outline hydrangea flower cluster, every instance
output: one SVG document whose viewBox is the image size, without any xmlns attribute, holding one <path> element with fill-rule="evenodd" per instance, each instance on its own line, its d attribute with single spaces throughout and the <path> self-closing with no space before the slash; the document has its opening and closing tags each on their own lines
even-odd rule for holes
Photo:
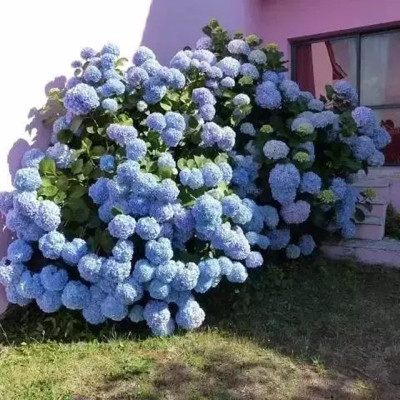
<svg viewBox="0 0 400 400">
<path fill-rule="evenodd" d="M 125 66 L 116 45 L 108 43 L 99 51 L 85 47 L 81 53 L 82 61 L 74 63 L 75 73 L 62 91 L 51 90 L 51 96 L 64 104 L 64 113 L 56 118 L 53 127 L 52 143 L 45 152 L 33 148 L 25 154 L 14 179 L 15 192 L 0 194 L 0 209 L 14 238 L 0 264 L 0 283 L 5 286 L 9 301 L 23 306 L 33 301 L 47 314 L 64 307 L 79 311 L 90 324 L 99 324 L 108 319 L 119 321 L 127 318 L 136 323 L 145 321 L 155 335 L 170 335 L 175 328 L 194 329 L 202 324 L 205 314 L 194 296 L 216 287 L 224 278 L 233 283 L 243 283 L 247 278 L 249 269 L 262 267 L 266 254 L 280 252 L 290 259 L 311 255 L 317 245 L 314 238 L 325 230 L 340 232 L 346 238 L 355 233 L 354 216 L 359 195 L 347 180 L 350 174 L 369 165 L 382 165 L 382 150 L 389 141 L 389 135 L 377 122 L 371 110 L 355 106 L 357 94 L 346 82 L 335 82 L 326 101 L 316 100 L 309 92 L 302 92 L 296 83 L 286 78 L 282 55 L 275 46 L 260 47 L 258 38 L 236 35 L 232 38 L 213 20 L 206 30 L 210 35 L 200 39 L 194 49 L 178 51 L 168 66 L 161 66 L 152 50 L 141 46 L 132 58 L 133 65 Z M 323 215 L 322 224 L 310 218 L 313 213 Z M 347 154 L 349 163 L 343 162 L 342 154 Z"/>
</svg>

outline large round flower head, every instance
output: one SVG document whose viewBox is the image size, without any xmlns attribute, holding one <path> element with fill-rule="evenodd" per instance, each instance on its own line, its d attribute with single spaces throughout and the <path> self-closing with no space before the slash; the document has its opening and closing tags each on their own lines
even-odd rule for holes
<svg viewBox="0 0 400 400">
<path fill-rule="evenodd" d="M 143 306 L 139 305 L 134 305 L 131 309 L 128 316 L 131 321 L 135 323 L 138 323 L 144 321 L 143 312 Z"/>
<path fill-rule="evenodd" d="M 143 260 L 138 260 L 135 264 L 132 276 L 137 282 L 147 282 L 151 281 L 155 273 L 155 267 L 149 263 L 149 261 L 145 259 L 141 259 Z"/>
<path fill-rule="evenodd" d="M 250 100 L 251 101 L 248 95 L 242 93 L 237 95 L 232 99 L 233 104 L 237 107 L 250 104 Z"/>
<path fill-rule="evenodd" d="M 164 85 L 160 84 L 159 80 L 156 78 L 150 78 L 149 80 L 145 82 L 144 86 L 145 92 L 143 99 L 146 103 L 153 105 L 158 103 L 163 99 L 167 92 L 167 87 Z"/>
<path fill-rule="evenodd" d="M 14 209 L 23 214 L 29 217 L 33 218 L 36 214 L 39 208 L 40 203 L 37 199 L 37 192 L 22 192 L 18 193 L 14 196 Z"/>
<path fill-rule="evenodd" d="M 112 295 L 108 295 L 101 304 L 101 308 L 102 314 L 106 317 L 115 321 L 121 321 L 127 316 L 128 312 L 128 307 L 117 297 Z"/>
<path fill-rule="evenodd" d="M 13 181 L 13 186 L 19 191 L 33 191 L 38 189 L 41 185 L 42 181 L 39 173 L 37 169 L 28 167 L 30 168 L 22 168 L 18 170 L 15 174 Z"/>
<path fill-rule="evenodd" d="M 281 215 L 284 221 L 288 224 L 300 224 L 306 221 L 310 215 L 311 207 L 307 201 L 299 200 L 296 202 L 288 205 L 284 205 L 281 210 Z"/>
<path fill-rule="evenodd" d="M 196 228 L 210 226 L 215 226 L 221 223 L 222 207 L 220 202 L 209 195 L 205 194 L 197 199 L 195 204 L 192 209 L 192 214 L 195 220 L 196 224 Z"/>
<path fill-rule="evenodd" d="M 38 306 L 43 312 L 48 313 L 53 313 L 57 311 L 61 308 L 62 304 L 61 296 L 61 292 L 51 291 L 45 290 L 40 296 L 36 297 L 36 301 Z"/>
<path fill-rule="evenodd" d="M 253 50 L 249 53 L 248 58 L 249 62 L 256 64 L 265 64 L 267 61 L 267 57 L 263 50 L 258 49 L 254 49 L 256 50 Z"/>
<path fill-rule="evenodd" d="M 164 153 L 160 155 L 157 162 L 158 166 L 164 168 L 176 168 L 176 163 L 171 153 Z"/>
<path fill-rule="evenodd" d="M 22 307 L 28 305 L 31 301 L 32 300 L 23 296 L 18 292 L 17 287 L 16 285 L 9 285 L 11 286 L 7 286 L 5 290 L 7 299 L 10 303 L 17 304 Z"/>
<path fill-rule="evenodd" d="M 377 167 L 382 166 L 384 165 L 385 161 L 385 155 L 381 152 L 377 150 L 367 159 L 367 161 L 369 166 Z"/>
<path fill-rule="evenodd" d="M 12 211 L 13 207 L 14 198 L 14 194 L 11 192 L 0 192 L 0 212 L 4 214 L 5 215 L 10 211 Z"/>
<path fill-rule="evenodd" d="M 205 104 L 199 108 L 199 113 L 201 117 L 204 121 L 211 121 L 214 119 L 216 112 L 216 110 L 214 106 L 210 104 Z"/>
<path fill-rule="evenodd" d="M 261 108 L 273 110 L 279 108 L 281 105 L 282 98 L 280 93 L 276 86 L 273 82 L 267 81 L 262 82 L 264 83 L 259 84 L 256 88 L 256 94 L 255 101 Z"/>
<path fill-rule="evenodd" d="M 131 261 L 134 253 L 134 245 L 132 241 L 129 240 L 119 239 L 115 245 L 112 250 L 112 253 L 115 259 L 119 262 L 127 262 Z"/>
<path fill-rule="evenodd" d="M 95 89 L 89 85 L 82 83 L 80 83 L 75 86 L 67 91 L 64 98 L 64 105 L 67 110 L 68 111 L 76 115 L 83 115 L 87 114 L 99 106 L 99 99 Z"/>
<path fill-rule="evenodd" d="M 227 46 L 228 51 L 232 54 L 237 55 L 243 54 L 247 56 L 250 52 L 250 46 L 244 40 L 240 39 L 234 39 L 229 42 Z"/>
<path fill-rule="evenodd" d="M 173 255 L 173 251 L 170 240 L 166 238 L 160 238 L 157 240 L 151 240 L 146 243 L 145 248 L 145 253 L 146 257 L 153 265 L 157 265 L 165 263 L 172 259 Z"/>
<path fill-rule="evenodd" d="M 248 256 L 245 261 L 245 264 L 247 268 L 251 269 L 260 267 L 263 265 L 264 261 L 262 256 L 261 253 L 254 251 L 252 251 Z"/>
<path fill-rule="evenodd" d="M 281 204 L 283 205 L 292 203 L 295 200 L 297 188 L 299 187 L 301 180 L 300 174 L 296 167 L 292 164 L 278 164 L 271 170 L 269 178 L 269 182 L 271 189 L 273 198 Z"/>
<path fill-rule="evenodd" d="M 32 274 L 29 270 L 22 273 L 19 281 L 16 286 L 16 288 L 20 296 L 29 299 L 35 299 L 42 295 L 44 291 L 40 278 L 39 274 Z"/>
<path fill-rule="evenodd" d="M 152 240 L 156 239 L 159 235 L 161 231 L 161 227 L 158 223 L 155 218 L 151 217 L 143 217 L 138 220 L 136 228 L 136 234 L 140 236 L 143 240 Z"/>
<path fill-rule="evenodd" d="M 21 162 L 22 167 L 27 168 L 39 168 L 39 166 L 40 162 L 44 159 L 45 155 L 42 151 L 38 149 L 32 148 L 24 153 Z"/>
<path fill-rule="evenodd" d="M 30 260 L 32 256 L 33 252 L 33 250 L 30 244 L 20 239 L 16 239 L 8 246 L 7 253 L 7 258 L 13 263 L 17 263 L 26 262 Z"/>
<path fill-rule="evenodd" d="M 345 197 L 347 189 L 347 185 L 344 179 L 339 177 L 333 179 L 330 188 L 335 195 L 338 200 L 342 200 Z"/>
<path fill-rule="evenodd" d="M 227 278 L 229 282 L 236 283 L 241 283 L 245 282 L 248 276 L 247 270 L 243 264 L 239 262 L 233 262 L 231 271 L 226 275 Z"/>
<path fill-rule="evenodd" d="M 80 276 L 84 279 L 89 282 L 97 282 L 99 279 L 103 261 L 101 258 L 94 254 L 87 254 L 80 258 L 78 265 L 78 269 Z"/>
<path fill-rule="evenodd" d="M 112 54 L 118 57 L 120 53 L 118 46 L 112 43 L 107 43 L 102 47 L 101 54 Z"/>
<path fill-rule="evenodd" d="M 303 174 L 300 186 L 300 191 L 304 193 L 316 194 L 321 190 L 322 182 L 321 178 L 315 173 L 310 171 Z"/>
<path fill-rule="evenodd" d="M 203 106 L 207 104 L 215 105 L 216 104 L 216 100 L 214 96 L 209 89 L 205 88 L 197 88 L 193 90 L 192 95 L 192 100 L 199 106 Z"/>
<path fill-rule="evenodd" d="M 197 302 L 193 300 L 190 300 L 180 308 L 176 316 L 176 323 L 182 328 L 187 330 L 191 330 L 200 327 L 203 322 L 205 318 L 205 313 Z"/>
<path fill-rule="evenodd" d="M 355 108 L 352 112 L 352 116 L 357 125 L 359 132 L 366 135 L 370 136 L 373 134 L 376 122 L 375 116 L 372 110 L 367 107 L 361 106 Z"/>
<path fill-rule="evenodd" d="M 137 301 L 141 299 L 143 295 L 143 291 L 142 284 L 138 282 L 132 278 L 130 278 L 123 282 L 118 284 L 115 290 L 115 297 L 121 300 L 125 305 L 130 305 Z"/>
<path fill-rule="evenodd" d="M 300 94 L 300 90 L 298 84 L 295 82 L 288 79 L 282 82 L 279 86 L 279 87 L 282 92 L 284 99 L 292 102 L 297 100 Z"/>
<path fill-rule="evenodd" d="M 68 281 L 68 273 L 63 269 L 59 269 L 53 265 L 48 265 L 41 270 L 40 275 L 39 273 L 42 286 L 48 291 L 62 291 L 66 285 Z"/>
<path fill-rule="evenodd" d="M 109 196 L 108 183 L 109 180 L 106 178 L 99 178 L 98 180 L 89 187 L 89 195 L 94 203 L 97 204 L 104 204 L 107 200 Z"/>
<path fill-rule="evenodd" d="M 127 215 L 116 215 L 113 219 L 108 225 L 108 229 L 111 235 L 119 239 L 127 239 L 134 234 L 136 226 L 136 221 L 134 218 Z"/>
<path fill-rule="evenodd" d="M 153 130 L 160 133 L 167 127 L 167 124 L 164 115 L 156 112 L 149 115 L 146 120 L 146 123 L 149 129 Z"/>
<path fill-rule="evenodd" d="M 121 125 L 115 124 L 111 124 L 107 129 L 107 134 L 110 139 L 114 141 L 121 146 L 124 146 L 131 142 L 132 140 L 137 138 L 137 130 L 132 126 Z"/>
<path fill-rule="evenodd" d="M 187 56 L 187 55 L 184 51 L 180 51 L 171 59 L 170 64 L 170 66 L 179 70 L 183 72 L 189 69 L 190 67 L 191 62 L 191 58 Z"/>
<path fill-rule="evenodd" d="M 240 65 L 241 65 L 239 61 L 232 57 L 226 57 L 217 63 L 217 65 L 222 71 L 224 75 L 228 77 L 235 78 L 239 75 L 240 69 Z"/>
<path fill-rule="evenodd" d="M 64 247 L 65 243 L 65 236 L 61 233 L 56 231 L 52 231 L 42 236 L 39 241 L 39 248 L 42 253 L 44 257 L 51 259 L 57 259 L 61 257 L 61 253 Z"/>
<path fill-rule="evenodd" d="M 283 249 L 289 244 L 290 238 L 290 230 L 288 229 L 275 229 L 269 233 L 270 245 L 271 249 L 275 250 L 279 250 Z"/>
<path fill-rule="evenodd" d="M 65 144 L 57 143 L 52 146 L 49 147 L 46 151 L 46 157 L 51 159 L 54 160 L 58 168 L 63 169 L 68 168 L 71 164 L 73 160 L 72 155 L 72 150 Z"/>
<path fill-rule="evenodd" d="M 213 122 L 208 122 L 203 125 L 203 127 L 201 133 L 201 138 L 205 146 L 210 147 L 208 146 L 212 146 L 217 143 L 222 139 L 224 133 L 221 127 L 215 123 Z"/>
<path fill-rule="evenodd" d="M 114 78 L 110 78 L 105 82 L 101 88 L 101 92 L 104 97 L 110 97 L 115 95 L 117 96 L 123 94 L 125 91 L 125 85 L 118 79 Z"/>
<path fill-rule="evenodd" d="M 283 159 L 281 158 L 286 158 L 289 153 L 290 150 L 286 143 L 282 141 L 276 140 L 270 140 L 265 143 L 265 144 L 263 148 L 264 155 L 268 158 L 274 160 Z"/>
<path fill-rule="evenodd" d="M 176 274 L 171 284 L 174 289 L 178 291 L 184 291 L 191 290 L 195 288 L 200 275 L 200 271 L 198 266 L 194 263 L 189 263 L 185 265 L 182 263 L 177 263 L 177 269 Z"/>
<path fill-rule="evenodd" d="M 302 254 L 306 256 L 310 255 L 314 250 L 316 246 L 315 242 L 312 236 L 310 235 L 302 235 L 299 240 L 298 245 Z"/>
<path fill-rule="evenodd" d="M 176 184 L 173 180 L 169 179 L 164 179 L 157 185 L 154 191 L 154 194 L 158 201 L 165 203 L 172 203 L 177 199 L 179 194 L 179 190 Z"/>
<path fill-rule="evenodd" d="M 227 76 L 220 81 L 220 85 L 223 87 L 228 88 L 233 88 L 235 85 L 236 84 L 235 80 L 231 77 L 229 77 Z"/>
<path fill-rule="evenodd" d="M 125 76 L 128 83 L 133 87 L 135 87 L 144 84 L 149 78 L 149 74 L 143 68 L 137 67 L 130 67 L 126 72 Z"/>
<path fill-rule="evenodd" d="M 166 284 L 170 283 L 175 277 L 177 273 L 178 269 L 178 266 L 176 262 L 172 260 L 170 260 L 165 263 L 158 265 L 155 271 L 155 276 L 157 279 L 159 281 Z"/>
<path fill-rule="evenodd" d="M 134 139 L 127 144 L 126 149 L 127 158 L 131 160 L 138 161 L 142 160 L 145 156 L 147 152 L 147 147 L 146 142 L 141 139 Z"/>
<path fill-rule="evenodd" d="M 293 244 L 289 244 L 286 249 L 286 255 L 288 259 L 296 259 L 300 257 L 301 251 L 299 247 Z"/>
<path fill-rule="evenodd" d="M 104 260 L 101 271 L 101 275 L 107 280 L 116 284 L 124 281 L 129 275 L 131 271 L 131 262 L 121 262 L 117 261 L 114 257 L 109 257 L 108 259 Z"/>
<path fill-rule="evenodd" d="M 107 172 L 111 172 L 114 168 L 115 159 L 114 156 L 107 154 L 102 156 L 101 155 L 99 162 L 99 166 L 101 170 Z"/>
<path fill-rule="evenodd" d="M 139 66 L 141 65 L 148 60 L 155 60 L 156 58 L 154 52 L 150 49 L 144 46 L 142 46 L 138 48 L 133 57 L 133 61 L 135 65 Z"/>
<path fill-rule="evenodd" d="M 143 316 L 151 330 L 154 331 L 161 331 L 163 327 L 166 327 L 170 320 L 171 314 L 168 308 L 168 304 L 164 302 L 160 301 L 149 301 L 144 308 L 143 312 Z"/>
<path fill-rule="evenodd" d="M 94 57 L 97 55 L 97 51 L 94 49 L 90 47 L 85 47 L 81 50 L 80 54 L 83 59 L 89 59 Z"/>
<path fill-rule="evenodd" d="M 7 287 L 18 282 L 22 274 L 26 270 L 25 266 L 21 263 L 11 263 L 4 257 L 0 262 L 0 282 L 3 286 Z"/>
<path fill-rule="evenodd" d="M 213 187 L 218 186 L 219 183 L 221 183 L 223 178 L 222 173 L 220 169 L 216 164 L 212 163 L 207 163 L 202 169 L 202 174 L 204 181 L 204 185 L 207 187 Z"/>
<path fill-rule="evenodd" d="M 352 85 L 348 82 L 344 80 L 339 80 L 341 81 L 337 81 L 333 84 L 333 88 L 336 93 L 343 99 L 349 101 L 353 106 L 357 105 L 358 101 L 358 95 L 356 91 Z"/>
<path fill-rule="evenodd" d="M 246 63 L 241 65 L 240 72 L 241 75 L 250 77 L 251 78 L 257 80 L 260 76 L 260 74 L 256 66 L 250 63 Z"/>
<path fill-rule="evenodd" d="M 384 128 L 380 127 L 375 127 L 375 129 L 371 137 L 374 143 L 375 147 L 379 150 L 380 150 L 387 146 L 391 141 L 391 137 L 390 135 Z"/>
<path fill-rule="evenodd" d="M 325 106 L 323 102 L 317 99 L 312 99 L 308 102 L 307 106 L 309 110 L 317 111 L 319 112 L 324 110 Z M 300 91 L 300 95 L 299 98 L 301 96 L 301 92 Z"/>
<path fill-rule="evenodd" d="M 93 65 L 89 65 L 85 70 L 83 74 L 83 78 L 85 82 L 91 85 L 93 85 L 97 83 L 101 80 L 102 76 L 101 72 L 97 67 Z"/>
<path fill-rule="evenodd" d="M 355 157 L 359 160 L 363 161 L 368 159 L 369 157 L 373 155 L 375 151 L 375 147 L 373 142 L 371 138 L 367 136 L 358 136 L 354 141 L 352 145 L 352 149 Z"/>
</svg>

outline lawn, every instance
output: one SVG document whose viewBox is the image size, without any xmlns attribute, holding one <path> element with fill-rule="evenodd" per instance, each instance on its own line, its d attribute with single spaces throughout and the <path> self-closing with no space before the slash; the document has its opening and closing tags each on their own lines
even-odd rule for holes
<svg viewBox="0 0 400 400">
<path fill-rule="evenodd" d="M 143 326 L 131 332 L 127 325 L 109 325 L 93 331 L 74 315 L 65 313 L 44 318 L 34 308 L 17 311 L 0 324 L 0 399 L 14 400 L 165 399 L 199 400 L 204 399 L 319 399 L 400 399 L 400 272 L 317 259 L 313 262 L 286 263 L 278 268 L 270 266 L 251 274 L 251 278 L 245 285 L 223 285 L 201 301 L 207 312 L 207 320 L 201 331 L 182 333 L 169 338 L 153 338 Z"/>
</svg>

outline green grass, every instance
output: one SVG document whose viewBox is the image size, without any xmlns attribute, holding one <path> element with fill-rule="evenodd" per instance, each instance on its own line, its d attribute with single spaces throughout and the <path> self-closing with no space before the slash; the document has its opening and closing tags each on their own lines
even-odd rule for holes
<svg viewBox="0 0 400 400">
<path fill-rule="evenodd" d="M 134 327 L 127 325 L 109 325 L 92 330 L 73 314 L 61 313 L 54 316 L 43 316 L 35 309 L 19 310 L 1 323 L 0 330 L 0 398 L 9 400 L 168 399 L 196 400 L 205 399 L 263 399 L 356 399 L 400 399 L 400 271 L 361 267 L 347 263 L 337 263 L 318 260 L 313 262 L 287 263 L 278 268 L 270 267 L 254 272 L 247 284 L 234 286 L 226 284 L 200 299 L 207 312 L 207 321 L 201 330 L 165 338 L 152 338 L 144 326 Z"/>
</svg>

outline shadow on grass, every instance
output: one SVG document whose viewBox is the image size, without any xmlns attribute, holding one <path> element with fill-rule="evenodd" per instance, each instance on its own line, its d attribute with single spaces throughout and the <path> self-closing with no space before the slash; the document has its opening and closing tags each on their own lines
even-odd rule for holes
<svg viewBox="0 0 400 400">
<path fill-rule="evenodd" d="M 185 358 L 164 356 L 154 362 L 151 357 L 124 367 L 117 373 L 106 378 L 102 390 L 106 399 L 285 399 L 400 399 L 400 272 L 385 269 L 361 267 L 349 263 L 318 260 L 312 261 L 294 262 L 253 272 L 246 284 L 234 286 L 223 284 L 208 295 L 199 299 L 208 314 L 204 334 L 189 343 Z M 143 325 L 132 333 L 130 324 L 111 324 L 95 329 L 88 327 L 77 314 L 61 313 L 49 319 L 32 308 L 29 312 L 21 310 L 2 323 L 3 331 L 0 335 L 2 343 L 55 340 L 70 342 L 98 339 L 107 341 L 111 339 L 132 338 L 139 341 L 148 339 L 148 331 Z M 206 343 L 201 341 L 210 329 L 232 340 L 219 342 L 210 334 Z M 182 332 L 177 337 L 165 340 L 180 347 L 187 338 Z M 138 384 L 146 379 L 145 388 L 138 391 Z M 275 356 L 265 357 L 265 350 L 272 352 Z M 249 342 L 255 347 L 249 352 L 246 348 Z M 241 348 L 240 340 L 246 341 Z"/>
</svg>

